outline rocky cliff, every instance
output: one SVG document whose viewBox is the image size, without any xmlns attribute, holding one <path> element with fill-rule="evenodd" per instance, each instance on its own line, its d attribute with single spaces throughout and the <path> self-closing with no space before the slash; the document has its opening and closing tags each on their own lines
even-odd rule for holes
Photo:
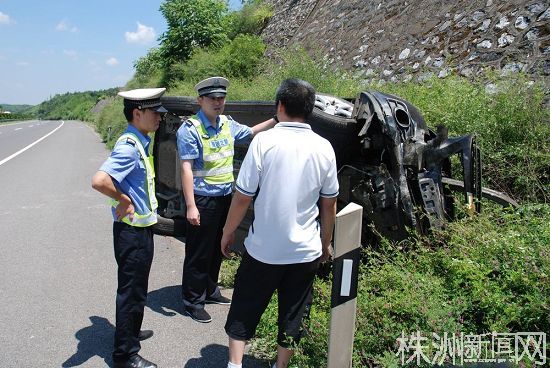
<svg viewBox="0 0 550 368">
<path fill-rule="evenodd" d="M 470 77 L 489 67 L 503 74 L 523 71 L 546 81 L 550 75 L 550 1 L 500 0 L 461 0 L 453 1 L 431 0 L 265 0 L 273 5 L 274 15 L 261 35 L 271 47 L 286 47 L 299 43 L 309 51 L 321 56 L 328 64 L 341 66 L 368 80 L 420 80 L 436 75 L 442 78 L 453 72 Z"/>
</svg>

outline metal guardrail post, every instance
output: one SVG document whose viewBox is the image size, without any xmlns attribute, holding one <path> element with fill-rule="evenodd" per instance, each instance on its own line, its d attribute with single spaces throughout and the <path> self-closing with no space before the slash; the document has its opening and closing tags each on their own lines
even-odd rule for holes
<svg viewBox="0 0 550 368">
<path fill-rule="evenodd" d="M 356 203 L 350 203 L 336 215 L 334 238 L 333 280 L 331 300 L 331 315 L 329 337 L 328 368 L 346 368 L 351 367 L 355 327 L 358 274 L 360 258 L 360 247 L 362 227 L 362 216 L 363 208 Z"/>
</svg>

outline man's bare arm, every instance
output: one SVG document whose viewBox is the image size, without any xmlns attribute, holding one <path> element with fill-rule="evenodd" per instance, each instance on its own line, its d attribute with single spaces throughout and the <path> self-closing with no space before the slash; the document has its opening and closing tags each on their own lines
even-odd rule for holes
<svg viewBox="0 0 550 368">
<path fill-rule="evenodd" d="M 335 222 L 336 210 L 336 206 L 337 198 L 328 198 L 320 197 L 320 207 L 321 229 L 321 239 L 323 251 L 321 261 L 324 262 L 330 259 L 332 254 L 331 243 L 333 234 L 333 230 Z"/>
<path fill-rule="evenodd" d="M 227 218 L 223 230 L 223 234 L 221 242 L 221 252 L 226 257 L 230 257 L 229 247 L 234 241 L 234 233 L 243 219 L 252 201 L 253 197 L 245 195 L 237 191 L 236 191 L 233 197 Z"/>
</svg>

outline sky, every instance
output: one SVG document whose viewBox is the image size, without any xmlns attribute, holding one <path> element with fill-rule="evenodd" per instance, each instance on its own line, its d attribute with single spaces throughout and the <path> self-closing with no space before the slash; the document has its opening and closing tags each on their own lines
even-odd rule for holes
<svg viewBox="0 0 550 368">
<path fill-rule="evenodd" d="M 158 0 L 0 0 L 0 104 L 38 104 L 58 94 L 104 89 L 123 86 L 133 77 L 133 62 L 146 54 L 150 48 L 158 46 L 158 38 L 166 29 L 166 22 L 159 9 L 163 1 Z M 230 9 L 238 9 L 241 5 L 241 0 L 229 0 Z"/>
</svg>

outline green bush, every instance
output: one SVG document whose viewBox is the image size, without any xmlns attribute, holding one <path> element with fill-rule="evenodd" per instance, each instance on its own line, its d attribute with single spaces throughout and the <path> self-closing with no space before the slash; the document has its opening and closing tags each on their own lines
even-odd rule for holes
<svg viewBox="0 0 550 368">
<path fill-rule="evenodd" d="M 187 61 L 197 47 L 218 47 L 224 44 L 227 40 L 225 16 L 227 15 L 227 2 L 220 0 L 167 0 L 162 3 L 160 9 L 167 23 L 167 31 L 162 34 L 159 39 L 161 43 L 160 48 L 160 52 L 165 66 L 169 66 L 176 63 Z"/>
<path fill-rule="evenodd" d="M 64 119 L 71 120 L 94 121 L 92 109 L 100 99 L 116 95 L 117 88 L 113 88 L 108 90 L 67 93 L 61 95 L 57 95 L 50 99 L 41 103 L 31 110 L 36 111 L 37 118 L 55 120 Z"/>
<path fill-rule="evenodd" d="M 240 35 L 219 49 L 199 49 L 195 50 L 192 56 L 187 62 L 174 64 L 169 70 L 168 80 L 174 81 L 170 93 L 176 92 L 182 89 L 187 90 L 186 85 L 193 85 L 197 82 L 205 78 L 218 75 L 233 79 L 237 78 L 244 79 L 250 79 L 257 75 L 263 58 L 263 54 L 265 50 L 265 45 L 259 37 L 247 35 Z"/>
<path fill-rule="evenodd" d="M 435 237 L 439 247 L 431 265 L 445 281 L 450 290 L 454 290 L 454 299 L 462 302 L 464 309 L 461 317 L 467 330 L 476 332 L 491 331 L 550 331 L 549 289 L 550 253 L 548 246 L 550 242 L 550 206 L 545 204 L 523 206 L 518 211 L 504 210 L 490 210 L 482 216 L 468 218 L 449 224 L 449 229 Z"/>
<path fill-rule="evenodd" d="M 258 69 L 262 61 L 264 52 L 266 47 L 260 37 L 249 35 L 238 35 L 226 46 L 221 49 L 223 70 L 225 75 L 232 77 L 243 78 L 249 78 L 257 75 Z"/>
<path fill-rule="evenodd" d="M 135 74 L 133 79 L 126 84 L 126 89 L 145 88 L 155 88 L 161 86 L 166 86 L 169 79 L 169 76 L 166 70 L 160 48 L 151 48 L 147 54 L 136 61 L 134 63 Z"/>
<path fill-rule="evenodd" d="M 113 103 L 105 107 L 96 118 L 96 129 L 106 144 L 108 148 L 112 148 L 116 140 L 124 131 L 127 127 L 127 123 L 123 113 L 123 103 L 121 98 L 116 98 Z"/>
<path fill-rule="evenodd" d="M 8 122 L 16 120 L 25 120 L 34 118 L 34 115 L 26 112 L 24 113 L 6 113 L 0 112 L 0 123 L 4 122 Z"/>
<path fill-rule="evenodd" d="M 161 52 L 159 48 L 151 48 L 146 55 L 140 58 L 134 62 L 135 75 L 135 79 L 141 82 L 145 81 L 158 73 L 163 70 L 164 65 Z"/>
<path fill-rule="evenodd" d="M 330 93 L 340 96 L 355 96 L 360 90 L 359 83 L 348 73 L 332 69 L 310 57 L 304 49 L 299 48 L 291 50 L 273 50 L 271 59 L 260 61 L 258 74 L 251 78 L 240 78 L 232 79 L 228 94 L 228 100 L 274 100 L 276 89 L 282 80 L 286 78 L 299 78 L 309 81 L 319 92 Z"/>
<path fill-rule="evenodd" d="M 246 2 L 240 11 L 233 12 L 227 15 L 228 30 L 228 36 L 231 40 L 241 34 L 259 35 L 265 27 L 273 14 L 273 9 L 271 5 L 262 0 L 251 0 Z"/>
</svg>

